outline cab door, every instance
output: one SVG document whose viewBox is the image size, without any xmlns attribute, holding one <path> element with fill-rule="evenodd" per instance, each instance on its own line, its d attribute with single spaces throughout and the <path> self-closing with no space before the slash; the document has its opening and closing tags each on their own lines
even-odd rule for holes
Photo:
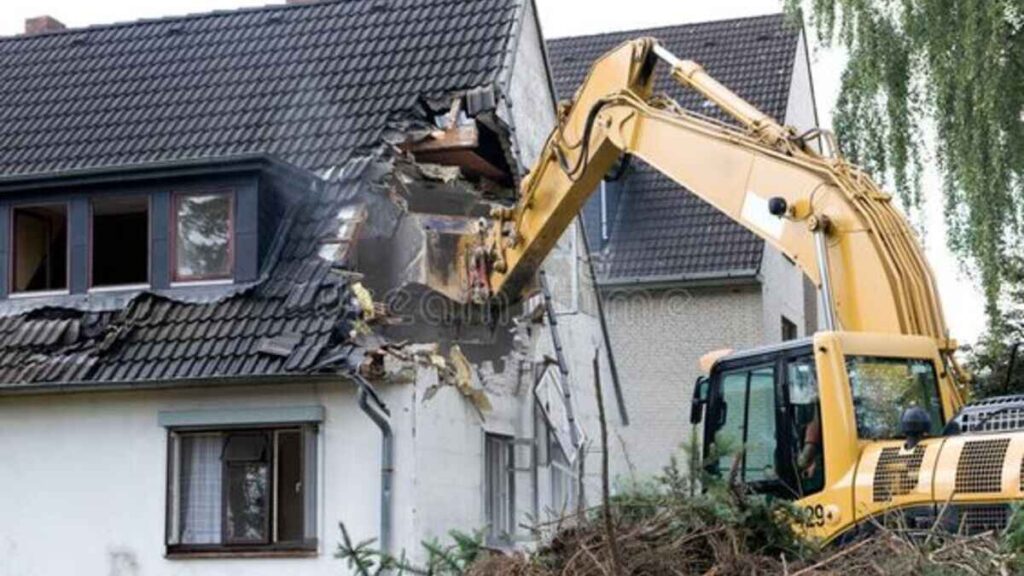
<svg viewBox="0 0 1024 576">
<path fill-rule="evenodd" d="M 735 482 L 740 482 L 773 492 L 778 481 L 779 444 L 777 420 L 778 416 L 776 361 L 770 360 L 725 369 L 713 375 L 705 431 L 705 463 L 709 472 Z"/>
<path fill-rule="evenodd" d="M 714 368 L 707 403 L 704 454 L 707 471 L 726 480 L 743 483 L 756 492 L 771 494 L 789 500 L 797 500 L 823 490 L 825 471 L 820 397 L 815 360 L 809 345 L 769 352 L 741 362 L 727 361 Z"/>
</svg>

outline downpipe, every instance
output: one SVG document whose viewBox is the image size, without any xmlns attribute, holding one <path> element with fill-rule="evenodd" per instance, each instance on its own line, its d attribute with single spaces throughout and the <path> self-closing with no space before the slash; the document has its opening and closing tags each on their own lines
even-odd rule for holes
<svg viewBox="0 0 1024 576">
<path fill-rule="evenodd" d="M 379 540 L 381 552 L 390 553 L 391 549 L 391 531 L 392 501 L 394 466 L 393 431 L 390 422 L 390 413 L 372 385 L 361 375 L 357 372 L 353 372 L 352 377 L 359 386 L 358 397 L 358 404 L 360 408 L 374 423 L 380 430 L 382 437 L 381 461 L 380 465 L 381 473 L 380 530 Z M 374 406 L 370 405 L 372 399 Z"/>
</svg>

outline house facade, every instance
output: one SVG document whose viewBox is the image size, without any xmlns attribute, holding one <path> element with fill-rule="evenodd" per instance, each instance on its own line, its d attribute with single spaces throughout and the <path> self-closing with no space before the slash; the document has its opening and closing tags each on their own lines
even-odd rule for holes
<svg viewBox="0 0 1024 576">
<path fill-rule="evenodd" d="M 65 30 L 53 18 L 33 22 L 28 34 L 0 39 L 0 575 L 340 574 L 346 567 L 333 557 L 343 522 L 354 541 L 375 538 L 384 549 L 421 557 L 420 543 L 454 530 L 482 530 L 493 545 L 512 546 L 531 537 L 523 525 L 576 506 L 596 482 L 594 358 L 609 405 L 616 398 L 587 270 L 580 262 L 581 230 L 573 226 L 546 265 L 554 306 L 538 295 L 492 319 L 430 292 L 428 248 L 444 243 L 446 230 L 513 196 L 517 180 L 539 151 L 554 120 L 554 95 L 533 3 L 516 0 L 355 1 L 311 2 Z M 451 134 L 471 134 L 479 145 L 456 153 L 444 145 Z"/>
<path fill-rule="evenodd" d="M 689 409 L 694 382 L 700 376 L 699 359 L 708 352 L 726 348 L 741 349 L 812 334 L 817 326 L 817 294 L 796 266 L 776 250 L 683 187 L 635 159 L 622 177 L 602 184 L 589 201 L 584 216 L 618 372 L 626 397 L 629 425 L 619 430 L 626 455 L 617 468 L 621 478 L 643 479 L 659 472 L 690 438 Z M 808 53 L 803 31 L 778 14 L 772 15 L 549 40 L 547 44 L 559 97 L 570 98 L 593 61 L 626 40 L 646 36 L 657 38 L 677 56 L 701 63 L 715 78 L 771 116 L 802 131 L 817 127 Z M 665 92 L 688 110 L 725 122 L 731 121 L 710 102 L 674 83 L 667 74 L 657 74 L 656 92 Z"/>
</svg>

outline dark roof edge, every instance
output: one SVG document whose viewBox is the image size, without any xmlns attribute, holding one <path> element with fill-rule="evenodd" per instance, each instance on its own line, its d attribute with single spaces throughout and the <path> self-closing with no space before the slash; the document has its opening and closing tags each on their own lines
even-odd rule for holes
<svg viewBox="0 0 1024 576">
<path fill-rule="evenodd" d="M 759 269 L 742 269 L 710 272 L 706 273 L 688 273 L 673 275 L 659 275 L 635 276 L 611 279 L 599 279 L 598 284 L 601 289 L 626 288 L 632 287 L 643 288 L 650 288 L 668 286 L 703 287 L 754 284 L 760 283 Z"/>
<path fill-rule="evenodd" d="M 785 12 L 771 12 L 766 14 L 711 20 L 697 21 L 652 27 L 640 28 L 633 28 L 600 32 L 588 34 L 559 36 L 546 39 L 549 41 L 574 40 L 630 33 L 646 36 L 655 31 L 701 26 L 711 24 L 745 21 L 772 18 L 785 17 Z"/>
<path fill-rule="evenodd" d="M 53 172 L 8 175 L 0 176 L 0 193 L 16 191 L 39 190 L 48 188 L 101 183 L 114 181 L 121 182 L 190 175 L 258 170 L 272 167 L 289 172 L 296 176 L 312 180 L 316 178 L 314 174 L 283 161 L 272 155 L 261 153 L 249 153 L 236 155 L 185 159 L 94 167 Z"/>
<path fill-rule="evenodd" d="M 103 392 L 147 391 L 218 386 L 229 386 L 314 383 L 342 380 L 349 380 L 348 376 L 342 373 L 333 374 L 289 374 L 234 376 L 216 376 L 198 379 L 192 379 L 118 382 L 92 382 L 88 381 L 66 382 L 41 382 L 32 384 L 0 386 L 0 397 Z"/>
</svg>

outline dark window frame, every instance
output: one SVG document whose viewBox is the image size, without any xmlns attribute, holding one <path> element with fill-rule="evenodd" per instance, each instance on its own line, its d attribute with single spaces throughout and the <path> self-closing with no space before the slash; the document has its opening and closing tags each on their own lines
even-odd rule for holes
<svg viewBox="0 0 1024 576">
<path fill-rule="evenodd" d="M 72 251 L 71 220 L 72 202 L 64 201 L 30 202 L 32 201 L 21 202 L 9 205 L 8 212 L 8 244 L 10 248 L 8 254 L 8 298 L 26 298 L 56 294 L 69 294 L 71 289 L 72 259 Z M 64 206 L 66 235 L 65 250 L 65 287 L 60 289 L 44 290 L 16 290 L 17 279 L 16 270 L 17 261 L 16 220 L 18 210 L 37 208 L 51 207 L 54 206 Z"/>
<path fill-rule="evenodd" d="M 743 410 L 742 429 L 742 436 L 739 440 L 742 447 L 747 444 L 749 430 L 750 398 L 752 377 L 755 372 L 766 369 L 771 370 L 773 382 L 772 391 L 774 404 L 773 409 L 775 425 L 774 431 L 776 451 L 780 444 L 780 399 L 779 364 L 777 359 L 767 360 L 760 360 L 728 367 L 716 373 L 711 392 L 714 396 L 712 415 L 708 415 L 709 421 L 716 422 L 723 418 L 722 408 L 723 404 L 723 382 L 725 376 L 740 373 L 744 375 L 743 405 L 739 408 Z M 746 478 L 747 469 L 746 452 L 739 456 L 743 461 L 738 474 L 741 480 L 753 486 L 777 482 L 775 480 L 752 480 L 748 482 Z M 705 455 L 712 454 L 711 445 L 715 443 L 716 436 L 724 422 L 719 426 L 705 430 L 704 451 Z M 724 416 L 733 415 L 736 408 L 730 406 Z M 708 465 L 717 470 L 719 458 L 714 464 L 708 461 Z M 777 466 L 773 466 L 778 477 Z"/>
<path fill-rule="evenodd" d="M 781 339 L 783 342 L 795 340 L 799 338 L 799 330 L 797 324 L 784 315 L 781 315 Z"/>
<path fill-rule="evenodd" d="M 154 202 L 152 194 L 128 194 L 124 195 L 98 195 L 88 197 L 87 246 L 87 291 L 114 291 L 121 289 L 136 287 L 151 287 L 153 280 L 153 252 L 152 248 L 153 234 L 153 210 Z M 145 198 L 146 202 L 147 231 L 146 240 L 146 280 L 141 283 L 117 284 L 98 286 L 94 284 L 94 240 L 95 204 L 100 201 L 121 198 Z"/>
<path fill-rule="evenodd" d="M 236 191 L 232 188 L 216 187 L 172 192 L 170 200 L 169 238 L 170 270 L 170 277 L 172 284 L 190 284 L 210 282 L 233 281 L 235 272 L 236 240 L 235 234 L 236 224 Z M 191 196 L 211 196 L 214 195 L 226 195 L 229 203 L 228 208 L 229 217 L 228 228 L 228 271 L 223 275 L 207 275 L 185 276 L 179 274 L 177 259 L 178 241 L 178 210 L 180 199 Z"/>
<path fill-rule="evenodd" d="M 309 466 L 307 455 L 308 443 L 313 442 L 313 457 L 317 454 L 319 426 L 315 423 L 290 423 L 284 424 L 168 428 L 167 433 L 167 460 L 165 485 L 165 552 L 168 557 L 281 556 L 316 556 L 319 544 L 314 519 L 312 535 L 296 541 L 277 542 L 277 474 L 278 456 L 275 452 L 276 434 L 282 431 L 297 431 L 300 437 L 299 462 L 304 493 L 303 524 L 309 525 L 307 514 L 318 515 L 317 478 L 307 478 L 307 472 L 317 475 L 317 468 Z M 174 528 L 181 530 L 180 489 L 181 452 L 175 449 L 180 443 L 176 436 L 217 433 L 224 436 L 223 452 L 228 435 L 263 434 L 268 438 L 267 476 L 266 539 L 262 541 L 228 540 L 227 507 L 228 492 L 227 471 L 230 463 L 221 459 L 221 505 L 220 516 L 221 542 L 213 544 L 190 544 L 174 542 L 179 536 L 173 534 Z M 308 489 L 313 490 L 311 506 L 306 503 Z"/>
</svg>

